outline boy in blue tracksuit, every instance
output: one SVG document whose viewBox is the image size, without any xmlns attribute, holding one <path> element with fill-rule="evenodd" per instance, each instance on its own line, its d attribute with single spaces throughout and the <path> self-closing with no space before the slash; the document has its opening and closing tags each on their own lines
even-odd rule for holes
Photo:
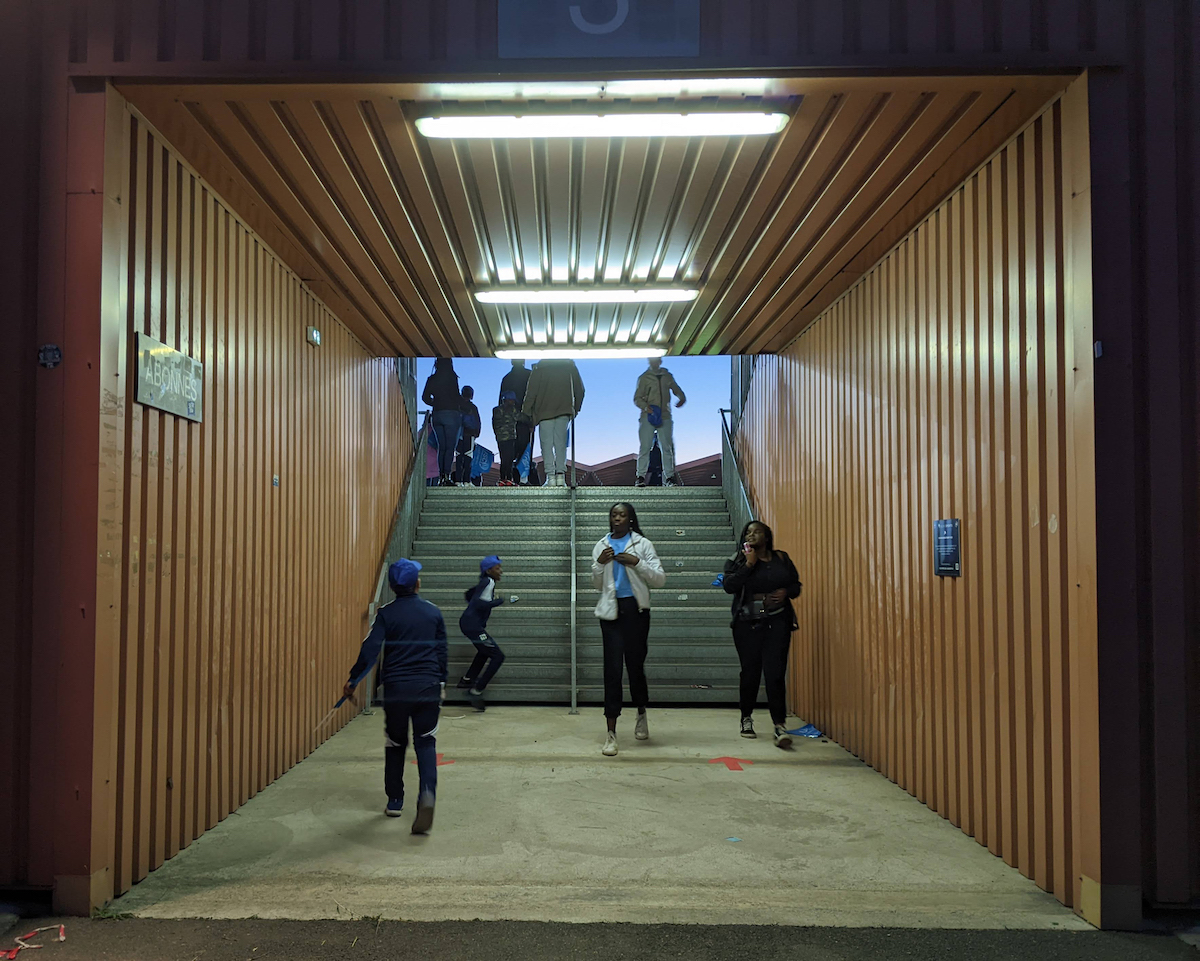
<svg viewBox="0 0 1200 961">
<path fill-rule="evenodd" d="M 502 576 L 501 558 L 491 554 L 480 562 L 480 580 L 463 594 L 468 604 L 459 621 L 460 630 L 476 647 L 477 653 L 467 672 L 458 682 L 458 688 L 468 688 L 472 704 L 476 711 L 484 711 L 486 706 L 483 695 L 485 688 L 503 663 L 505 658 L 496 641 L 486 630 L 491 611 L 504 603 L 504 599 L 495 597 L 495 588 Z"/>
<path fill-rule="evenodd" d="M 388 798 L 385 812 L 388 817 L 400 817 L 404 800 L 403 776 L 409 726 L 411 722 L 419 777 L 417 811 L 412 828 L 413 834 L 424 834 L 432 827 L 437 781 L 436 733 L 447 676 L 448 654 L 447 636 L 442 614 L 436 606 L 418 597 L 420 563 L 403 558 L 389 566 L 389 584 L 397 597 L 379 610 L 342 693 L 351 696 L 356 685 L 383 654 L 378 677 L 384 688 L 385 728 L 385 787 Z"/>
</svg>

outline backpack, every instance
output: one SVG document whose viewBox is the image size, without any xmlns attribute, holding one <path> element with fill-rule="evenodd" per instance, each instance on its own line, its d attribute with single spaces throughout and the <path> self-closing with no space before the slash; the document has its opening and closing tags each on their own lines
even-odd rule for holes
<svg viewBox="0 0 1200 961">
<path fill-rule="evenodd" d="M 478 415 L 471 410 L 463 414 L 462 423 L 465 432 L 474 436 L 478 436 L 481 431 L 481 424 Z"/>
</svg>

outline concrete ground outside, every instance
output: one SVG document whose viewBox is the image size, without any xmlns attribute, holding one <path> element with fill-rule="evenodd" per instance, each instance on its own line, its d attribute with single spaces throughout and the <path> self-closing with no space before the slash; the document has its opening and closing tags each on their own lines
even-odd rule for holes
<svg viewBox="0 0 1200 961">
<path fill-rule="evenodd" d="M 391 820 L 382 815 L 382 712 L 359 717 L 306 760 L 113 904 L 112 911 L 146 918 L 472 920 L 736 924 L 900 928 L 1088 930 L 1087 924 L 943 819 L 833 743 L 797 739 L 793 751 L 780 751 L 765 735 L 754 741 L 738 737 L 736 710 L 650 710 L 651 740 L 634 741 L 632 710 L 620 720 L 621 753 L 613 759 L 600 755 L 604 724 L 597 707 L 571 717 L 563 708 L 497 706 L 480 715 L 452 707 L 444 710 L 437 746 L 443 755 L 435 828 L 428 838 L 410 835 L 417 769 L 409 766 L 406 816 Z M 752 761 L 739 771 L 709 761 L 722 755 Z M 770 724 L 760 713 L 760 732 Z"/>
</svg>

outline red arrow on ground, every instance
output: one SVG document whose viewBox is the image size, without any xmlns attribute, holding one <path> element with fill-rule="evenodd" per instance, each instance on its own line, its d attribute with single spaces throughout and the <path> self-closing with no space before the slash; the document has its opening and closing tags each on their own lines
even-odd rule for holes
<svg viewBox="0 0 1200 961">
<path fill-rule="evenodd" d="M 444 760 L 444 753 L 437 753 L 437 766 L 443 766 L 455 763 L 455 760 Z M 409 762 L 414 766 L 418 763 L 415 759 Z"/>
<path fill-rule="evenodd" d="M 735 771 L 743 771 L 742 764 L 753 765 L 753 761 L 731 757 L 720 757 L 709 760 L 709 764 L 725 764 L 728 770 Z"/>
</svg>

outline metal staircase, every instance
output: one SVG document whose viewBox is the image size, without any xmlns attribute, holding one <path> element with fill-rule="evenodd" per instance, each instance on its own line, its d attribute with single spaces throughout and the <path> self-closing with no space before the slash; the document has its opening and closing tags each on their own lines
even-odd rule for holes
<svg viewBox="0 0 1200 961">
<path fill-rule="evenodd" d="M 496 608 L 489 624 L 506 655 L 506 663 L 488 689 L 490 701 L 571 704 L 571 492 L 564 488 L 434 488 L 425 492 L 412 553 L 423 564 L 422 595 L 443 609 L 450 641 L 452 686 L 475 654 L 473 646 L 460 632 L 456 621 L 464 606 L 463 591 L 476 582 L 479 558 L 495 552 L 503 558 L 505 574 L 498 591 L 502 596 L 519 595 L 520 603 Z M 647 670 L 653 704 L 734 703 L 737 696 L 738 661 L 730 637 L 728 595 L 711 584 L 733 549 L 733 533 L 723 490 L 716 488 L 581 488 L 575 493 L 576 545 L 577 698 L 582 705 L 603 702 L 601 633 L 593 611 L 599 593 L 590 586 L 591 549 L 607 528 L 607 510 L 618 499 L 635 505 L 644 534 L 653 541 L 667 573 L 666 587 L 652 592 L 653 614 Z M 448 700 L 461 695 L 448 691 Z"/>
</svg>

